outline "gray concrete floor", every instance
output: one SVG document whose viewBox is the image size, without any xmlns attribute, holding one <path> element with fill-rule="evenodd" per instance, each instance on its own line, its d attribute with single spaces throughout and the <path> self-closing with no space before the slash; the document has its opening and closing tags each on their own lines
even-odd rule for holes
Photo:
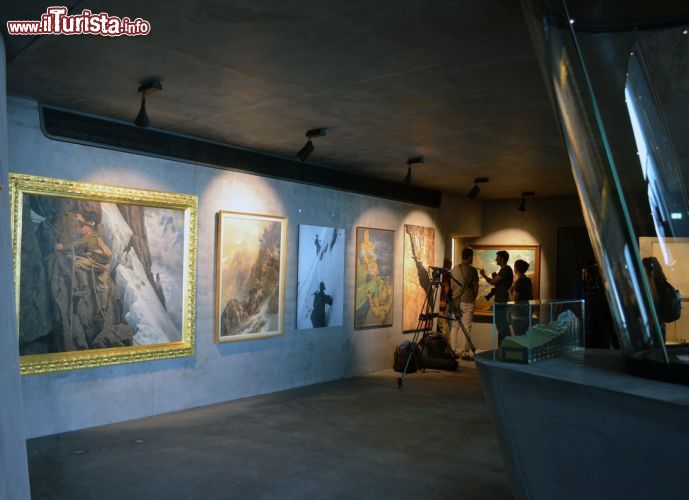
<svg viewBox="0 0 689 500">
<path fill-rule="evenodd" d="M 464 363 L 460 372 L 435 372 L 407 375 L 403 390 L 397 390 L 397 373 L 387 370 L 365 376 L 128 422 L 30 440 L 28 446 L 32 499 L 205 499 L 228 498 L 416 498 L 495 499 L 512 498 L 505 467 L 473 363 Z"/>
</svg>

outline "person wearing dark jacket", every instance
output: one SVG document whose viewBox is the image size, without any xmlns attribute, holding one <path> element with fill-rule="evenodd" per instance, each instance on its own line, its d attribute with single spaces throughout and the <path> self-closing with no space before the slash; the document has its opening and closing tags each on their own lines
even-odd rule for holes
<svg viewBox="0 0 689 500">
<path fill-rule="evenodd" d="M 529 326 L 529 311 L 528 302 L 534 298 L 532 282 L 525 274 L 530 265 L 524 260 L 518 259 L 514 264 L 514 271 L 517 277 L 509 291 L 510 300 L 514 301 L 516 305 L 514 306 L 511 322 L 512 328 L 514 335 L 521 335 L 525 334 Z"/>
<path fill-rule="evenodd" d="M 496 275 L 490 277 L 486 274 L 484 269 L 480 269 L 481 276 L 490 284 L 495 288 L 495 304 L 506 303 L 509 299 L 509 290 L 512 285 L 513 279 L 513 272 L 510 266 L 507 264 L 509 260 L 509 253 L 504 250 L 499 250 L 496 255 L 496 262 L 500 269 Z M 498 344 L 506 337 L 510 334 L 507 319 L 505 306 L 495 308 L 495 322 L 498 333 Z"/>
</svg>

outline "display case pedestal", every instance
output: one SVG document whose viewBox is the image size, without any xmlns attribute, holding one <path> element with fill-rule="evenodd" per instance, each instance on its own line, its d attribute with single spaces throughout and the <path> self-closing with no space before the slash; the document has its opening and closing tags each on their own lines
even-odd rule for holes
<svg viewBox="0 0 689 500">
<path fill-rule="evenodd" d="M 497 430 L 515 494 L 519 498 L 688 498 L 689 490 L 686 475 L 689 462 L 689 387 L 635 377 L 626 372 L 620 351 L 588 350 L 574 358 L 555 358 L 531 365 L 502 363 L 493 360 L 493 353 L 487 351 L 475 357 L 483 390 Z"/>
</svg>

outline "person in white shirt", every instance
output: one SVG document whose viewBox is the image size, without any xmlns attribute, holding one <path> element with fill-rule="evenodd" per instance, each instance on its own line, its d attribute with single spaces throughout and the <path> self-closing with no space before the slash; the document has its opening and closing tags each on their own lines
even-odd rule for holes
<svg viewBox="0 0 689 500">
<path fill-rule="evenodd" d="M 476 298 L 478 291 L 478 272 L 476 268 L 471 265 L 473 261 L 473 250 L 465 247 L 462 251 L 462 261 L 451 269 L 452 281 L 452 299 L 454 304 L 461 312 L 461 321 L 468 334 L 470 334 L 472 325 Z M 465 337 L 462 348 L 459 352 L 460 338 L 465 336 L 462 331 L 460 334 L 460 327 L 459 322 L 453 320 L 450 332 L 450 344 L 453 350 L 457 353 L 464 359 L 472 359 L 473 355 L 470 351 L 470 345 Z"/>
</svg>

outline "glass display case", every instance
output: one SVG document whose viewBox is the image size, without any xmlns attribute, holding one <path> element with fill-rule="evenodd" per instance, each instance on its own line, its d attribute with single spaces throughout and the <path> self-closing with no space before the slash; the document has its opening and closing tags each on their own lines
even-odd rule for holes
<svg viewBox="0 0 689 500">
<path fill-rule="evenodd" d="M 582 351 L 584 346 L 585 312 L 585 300 L 533 300 L 526 302 L 497 303 L 493 305 L 493 352 L 495 360 L 530 364 L 546 359 L 565 355 L 569 353 Z"/>
<path fill-rule="evenodd" d="M 689 112 L 689 7 L 686 3 L 663 0 L 652 2 L 545 0 L 522 0 L 523 9 L 566 146 L 583 213 L 610 308 L 617 338 L 628 369 L 638 375 L 689 384 L 689 346 L 683 343 L 689 335 L 682 322 L 681 291 L 689 271 L 684 256 L 689 235 L 689 128 L 685 122 Z"/>
</svg>

